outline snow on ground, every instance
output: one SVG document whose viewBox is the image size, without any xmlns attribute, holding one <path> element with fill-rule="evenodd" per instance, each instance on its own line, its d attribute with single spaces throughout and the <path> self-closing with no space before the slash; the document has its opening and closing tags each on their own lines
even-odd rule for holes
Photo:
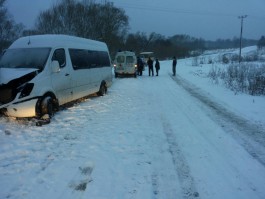
<svg viewBox="0 0 265 199">
<path fill-rule="evenodd" d="M 90 97 L 85 101 L 60 111 L 55 116 L 49 125 L 38 127 L 31 121 L 18 121 L 4 117 L 0 118 L 0 198 L 7 198 L 14 199 L 21 198 L 30 199 L 59 198 L 128 199 L 133 198 L 172 199 L 179 198 L 188 199 L 192 198 L 211 199 L 259 199 L 265 198 L 265 153 L 264 126 L 265 98 L 249 96 L 242 94 L 237 95 L 219 85 L 214 85 L 205 77 L 210 66 L 193 67 L 190 59 L 178 60 L 177 71 L 177 77 L 171 77 L 171 61 L 161 61 L 161 69 L 159 77 L 149 77 L 146 70 L 143 77 L 133 78 L 123 78 L 115 79 L 107 95 L 103 97 Z"/>
</svg>

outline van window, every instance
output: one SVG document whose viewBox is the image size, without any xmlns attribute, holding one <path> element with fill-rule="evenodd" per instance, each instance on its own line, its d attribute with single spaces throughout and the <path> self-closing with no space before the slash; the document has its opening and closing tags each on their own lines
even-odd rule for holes
<svg viewBox="0 0 265 199">
<path fill-rule="evenodd" d="M 125 61 L 125 56 L 118 56 L 117 58 L 117 62 L 120 63 L 124 63 Z"/>
<path fill-rule="evenodd" d="M 127 64 L 135 62 L 134 61 L 133 56 L 127 56 L 126 58 L 126 62 Z"/>
<path fill-rule="evenodd" d="M 95 68 L 104 67 L 110 66 L 110 62 L 109 57 L 107 52 L 101 51 L 94 51 L 82 49 L 69 49 L 70 56 L 74 70 L 83 69 Z"/>
<path fill-rule="evenodd" d="M 100 65 L 104 67 L 109 66 L 110 68 L 111 65 L 109 55 L 107 52 L 103 51 L 98 51 L 99 61 L 100 61 Z"/>
<path fill-rule="evenodd" d="M 66 61 L 65 50 L 63 49 L 59 49 L 55 50 L 55 51 L 53 55 L 52 60 L 53 61 L 55 60 L 58 61 L 61 68 L 62 68 L 66 65 Z"/>
</svg>

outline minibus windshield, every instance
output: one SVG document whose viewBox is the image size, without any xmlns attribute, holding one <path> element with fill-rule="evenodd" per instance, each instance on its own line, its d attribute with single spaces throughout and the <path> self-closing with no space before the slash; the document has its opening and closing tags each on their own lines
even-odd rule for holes
<svg viewBox="0 0 265 199">
<path fill-rule="evenodd" d="M 51 48 L 20 48 L 18 49 L 7 49 L 3 54 L 1 57 L 0 62 L 0 68 L 34 68 L 38 69 L 43 70 L 49 55 Z"/>
</svg>

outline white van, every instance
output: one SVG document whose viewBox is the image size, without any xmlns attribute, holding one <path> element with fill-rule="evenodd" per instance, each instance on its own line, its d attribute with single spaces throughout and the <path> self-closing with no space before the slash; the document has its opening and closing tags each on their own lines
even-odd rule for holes
<svg viewBox="0 0 265 199">
<path fill-rule="evenodd" d="M 117 53 L 114 60 L 114 67 L 115 77 L 122 76 L 130 75 L 136 77 L 137 77 L 137 58 L 134 52 L 128 51 L 120 51 L 122 52 L 117 52 Z"/>
<path fill-rule="evenodd" d="M 100 96 L 105 94 L 112 81 L 112 71 L 109 53 L 106 44 L 101 42 L 82 38 L 64 35 L 36 35 L 21 38 L 15 41 L 3 54 L 0 61 L 0 112 L 8 116 L 17 117 L 41 117 L 46 114 L 52 115 L 59 106 L 97 92 Z"/>
</svg>

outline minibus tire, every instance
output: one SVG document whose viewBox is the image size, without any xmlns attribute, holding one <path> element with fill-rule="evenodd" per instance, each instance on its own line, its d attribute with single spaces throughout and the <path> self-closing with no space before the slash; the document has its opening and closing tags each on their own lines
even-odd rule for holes
<svg viewBox="0 0 265 199">
<path fill-rule="evenodd" d="M 106 84 L 104 81 L 103 84 L 102 82 L 99 90 L 97 93 L 98 96 L 103 96 L 107 93 L 107 89 Z"/>
<path fill-rule="evenodd" d="M 40 110 L 41 112 L 41 117 L 45 115 L 46 114 L 48 114 L 51 118 L 54 114 L 54 109 L 53 100 L 51 96 L 46 96 L 46 98 L 45 96 L 41 102 Z"/>
</svg>

